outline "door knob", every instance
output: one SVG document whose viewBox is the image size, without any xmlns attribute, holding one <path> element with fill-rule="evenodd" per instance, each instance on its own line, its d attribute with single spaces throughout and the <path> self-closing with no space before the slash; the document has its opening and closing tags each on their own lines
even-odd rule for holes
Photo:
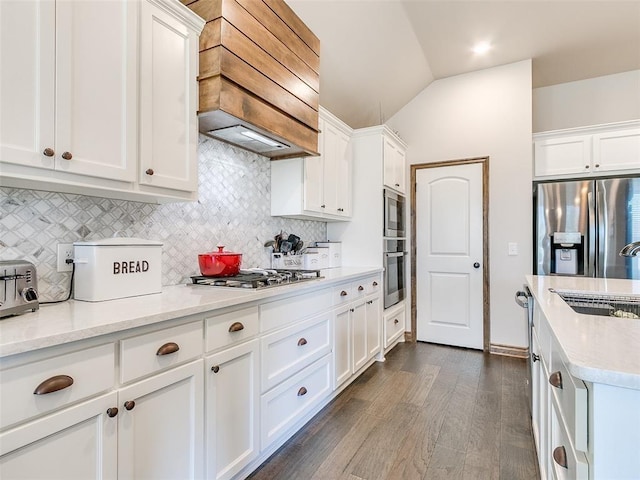
<svg viewBox="0 0 640 480">
<path fill-rule="evenodd" d="M 474 268 L 478 269 L 480 267 L 480 263 L 476 262 L 473 265 Z"/>
</svg>

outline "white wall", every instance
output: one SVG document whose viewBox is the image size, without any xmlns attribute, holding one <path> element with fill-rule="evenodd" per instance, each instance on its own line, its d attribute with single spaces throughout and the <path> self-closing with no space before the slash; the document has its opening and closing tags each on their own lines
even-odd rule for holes
<svg viewBox="0 0 640 480">
<path fill-rule="evenodd" d="M 528 343 L 526 324 L 523 310 L 514 303 L 514 292 L 522 287 L 525 275 L 531 272 L 532 232 L 531 182 L 532 178 L 532 95 L 531 60 L 520 62 L 439 80 L 432 83 L 387 122 L 409 145 L 407 160 L 412 164 L 485 156 L 489 156 L 490 181 L 489 190 L 490 287 L 491 343 L 525 347 Z M 520 256 L 507 256 L 508 242 L 518 242 Z"/>
<path fill-rule="evenodd" d="M 533 89 L 533 131 L 537 132 L 631 120 L 640 118 L 640 70 L 633 71 Z"/>
</svg>

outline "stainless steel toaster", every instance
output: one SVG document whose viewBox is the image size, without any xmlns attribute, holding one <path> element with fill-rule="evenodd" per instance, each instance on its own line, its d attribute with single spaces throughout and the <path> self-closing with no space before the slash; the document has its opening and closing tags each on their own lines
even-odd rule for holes
<svg viewBox="0 0 640 480">
<path fill-rule="evenodd" d="M 38 310 L 39 306 L 37 286 L 37 278 L 35 266 L 31 263 L 19 260 L 13 260 L 9 261 L 0 261 L 0 318 L 11 315 L 19 314 L 29 310 L 34 311 Z"/>
</svg>

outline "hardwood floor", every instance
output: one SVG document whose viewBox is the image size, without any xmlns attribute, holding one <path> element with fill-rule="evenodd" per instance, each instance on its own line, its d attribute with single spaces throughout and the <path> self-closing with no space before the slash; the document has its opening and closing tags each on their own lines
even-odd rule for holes
<svg viewBox="0 0 640 480">
<path fill-rule="evenodd" d="M 424 343 L 400 344 L 388 354 L 385 362 L 377 362 L 372 366 L 249 477 L 253 480 L 297 479 L 334 480 L 490 479 L 521 480 L 539 478 L 527 404 L 525 360 L 487 354 L 477 351 Z"/>
</svg>

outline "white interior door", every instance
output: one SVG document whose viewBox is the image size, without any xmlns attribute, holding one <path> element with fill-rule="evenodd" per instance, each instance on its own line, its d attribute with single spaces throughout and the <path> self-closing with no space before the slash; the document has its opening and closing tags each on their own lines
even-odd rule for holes
<svg viewBox="0 0 640 480">
<path fill-rule="evenodd" d="M 482 163 L 418 169 L 416 173 L 416 289 L 417 340 L 480 349 L 483 345 L 483 250 Z"/>
</svg>

